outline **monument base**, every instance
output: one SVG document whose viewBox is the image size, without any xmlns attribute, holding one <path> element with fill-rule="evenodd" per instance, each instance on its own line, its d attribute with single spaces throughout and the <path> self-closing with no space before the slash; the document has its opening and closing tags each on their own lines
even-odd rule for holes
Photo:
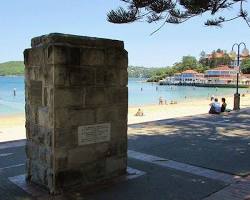
<svg viewBox="0 0 250 200">
<path fill-rule="evenodd" d="M 9 180 L 17 186 L 33 197 L 41 199 L 49 199 L 49 197 L 53 196 L 60 197 L 64 197 L 62 196 L 68 192 L 64 190 L 64 194 L 58 194 L 53 195 L 49 194 L 47 190 L 45 190 L 37 185 L 26 180 L 26 178 L 25 174 L 21 174 L 23 175 L 13 176 L 15 177 L 10 177 Z M 138 170 L 133 168 L 127 167 L 127 172 L 126 174 L 119 177 L 117 177 L 111 181 L 99 185 L 95 185 L 95 187 L 91 187 L 91 184 L 88 189 L 87 187 L 83 188 L 84 189 L 89 192 L 91 190 L 97 190 L 101 188 L 104 184 L 106 188 L 106 186 L 115 184 L 133 179 L 134 179 L 146 174 L 146 172 Z M 74 194 L 79 195 L 79 194 L 78 190 L 83 191 L 81 187 L 77 189 L 68 191 L 71 195 Z"/>
</svg>

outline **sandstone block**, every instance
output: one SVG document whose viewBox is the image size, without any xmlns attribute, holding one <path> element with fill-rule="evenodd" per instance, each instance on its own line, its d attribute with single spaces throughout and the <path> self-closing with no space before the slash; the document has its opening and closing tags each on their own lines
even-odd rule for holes
<svg viewBox="0 0 250 200">
<path fill-rule="evenodd" d="M 114 66 L 120 68 L 127 69 L 128 65 L 128 54 L 126 50 L 122 49 L 109 48 L 111 49 L 106 49 L 105 56 L 105 62 L 107 66 Z"/>
<path fill-rule="evenodd" d="M 36 66 L 40 66 L 44 64 L 44 48 L 40 47 L 36 47 L 38 48 L 26 49 L 24 52 L 24 63 L 26 67 Z"/>
<path fill-rule="evenodd" d="M 89 145 L 86 147 L 80 147 L 69 150 L 69 156 L 68 154 L 69 164 L 70 168 L 72 168 L 76 169 L 83 165 L 83 164 L 88 163 L 95 162 L 96 159 L 97 161 L 97 156 L 96 151 L 94 145 Z M 81 159 L 84 157 L 86 159 Z"/>
<path fill-rule="evenodd" d="M 72 109 L 59 109 L 55 110 L 55 116 L 56 114 L 55 121 L 55 127 L 58 128 L 63 128 L 74 127 L 83 125 L 87 125 L 94 124 L 95 122 L 95 110 L 91 109 L 76 109 L 70 108 Z"/>
<path fill-rule="evenodd" d="M 31 81 L 30 85 L 29 92 L 28 96 L 30 104 L 32 104 L 41 105 L 42 103 L 42 82 L 40 81 Z"/>
<path fill-rule="evenodd" d="M 61 65 L 79 65 L 80 63 L 80 48 L 69 47 L 64 45 L 50 45 L 47 50 L 47 54 L 48 58 L 47 60 L 48 64 Z"/>
<path fill-rule="evenodd" d="M 46 127 L 49 122 L 49 118 L 48 107 L 39 107 L 38 110 L 38 124 L 41 126 Z"/>
<path fill-rule="evenodd" d="M 106 89 L 103 87 L 89 87 L 85 89 L 84 98 L 84 103 L 85 103 L 84 107 L 97 107 L 101 105 L 107 105 L 108 101 L 106 94 Z"/>
<path fill-rule="evenodd" d="M 126 105 L 124 106 L 120 106 L 112 105 L 114 106 L 109 106 L 101 107 L 96 109 L 96 120 L 98 123 L 118 121 L 121 120 L 127 120 L 127 109 Z"/>
<path fill-rule="evenodd" d="M 122 158 L 116 157 L 111 157 L 106 159 L 106 172 L 109 173 L 115 173 L 115 172 L 119 173 L 123 174 L 122 173 L 126 172 L 127 164 L 127 158 L 125 157 L 120 157 Z"/>
<path fill-rule="evenodd" d="M 69 70 L 69 78 L 70 86 L 83 86 L 94 85 L 95 83 L 95 69 L 91 68 L 78 68 L 80 67 Z"/>
<path fill-rule="evenodd" d="M 54 133 L 55 135 L 55 147 L 58 148 L 60 147 L 65 148 L 75 148 L 73 147 L 77 146 L 77 129 L 75 128 L 56 128 Z"/>
<path fill-rule="evenodd" d="M 83 48 L 81 51 L 81 58 L 80 65 L 85 66 L 101 66 L 105 65 L 105 53 L 103 49 L 93 48 Z"/>
<path fill-rule="evenodd" d="M 120 87 L 122 88 L 116 87 L 111 87 L 107 89 L 107 96 L 109 104 L 110 105 L 122 105 L 126 106 L 127 102 L 125 99 L 128 99 L 128 88 L 126 87 Z"/>
<path fill-rule="evenodd" d="M 81 108 L 83 104 L 83 92 L 81 89 L 75 88 L 77 89 L 56 89 L 54 92 L 54 100 L 55 104 L 54 106 L 56 109 L 59 108 L 76 107 Z"/>
</svg>

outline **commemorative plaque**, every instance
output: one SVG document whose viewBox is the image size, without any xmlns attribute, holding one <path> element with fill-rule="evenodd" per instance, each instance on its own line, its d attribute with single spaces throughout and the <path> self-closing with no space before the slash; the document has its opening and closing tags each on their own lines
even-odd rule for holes
<svg viewBox="0 0 250 200">
<path fill-rule="evenodd" d="M 101 124 L 90 125 L 84 126 L 79 126 L 78 129 L 78 145 L 83 145 L 99 143 L 104 142 L 110 141 L 110 130 L 111 126 L 110 123 L 103 123 Z"/>
</svg>

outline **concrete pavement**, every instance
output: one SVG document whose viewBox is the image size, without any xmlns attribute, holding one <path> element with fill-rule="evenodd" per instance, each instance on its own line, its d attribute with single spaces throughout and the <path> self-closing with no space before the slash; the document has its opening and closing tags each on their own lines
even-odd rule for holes
<svg viewBox="0 0 250 200">
<path fill-rule="evenodd" d="M 129 127 L 129 149 L 128 153 L 129 159 L 128 166 L 143 173 L 133 178 L 120 181 L 113 184 L 103 186 L 96 190 L 80 191 L 68 192 L 53 199 L 63 199 L 118 200 L 150 199 L 165 200 L 214 200 L 231 199 L 242 200 L 250 198 L 250 109 L 244 109 L 238 112 L 232 112 L 225 115 L 202 115 L 173 119 L 163 120 L 131 125 Z M 38 195 L 26 192 L 13 182 L 13 178 L 17 177 L 25 173 L 25 152 L 24 147 L 25 141 L 21 141 L 14 143 L 0 144 L 0 200 L 49 199 L 46 195 Z"/>
</svg>

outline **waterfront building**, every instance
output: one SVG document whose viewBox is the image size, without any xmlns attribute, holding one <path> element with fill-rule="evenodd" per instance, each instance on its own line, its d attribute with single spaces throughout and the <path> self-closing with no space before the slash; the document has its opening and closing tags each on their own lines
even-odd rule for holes
<svg viewBox="0 0 250 200">
<path fill-rule="evenodd" d="M 208 70 L 205 71 L 205 75 L 206 83 L 211 84 L 234 84 L 236 83 L 237 73 L 239 69 L 237 68 L 239 67 L 231 67 L 224 65 L 223 65 L 216 68 Z"/>
<path fill-rule="evenodd" d="M 199 73 L 193 70 L 189 70 L 191 69 L 187 70 L 186 70 L 181 73 L 180 78 L 180 83 L 188 83 L 186 84 L 195 83 L 199 83 L 204 79 L 204 75 L 203 73 Z"/>
<path fill-rule="evenodd" d="M 205 71 L 205 75 L 204 77 L 206 81 L 204 82 L 207 84 L 211 84 L 228 85 L 232 85 L 236 84 L 237 78 L 237 72 L 239 72 L 239 68 L 238 67 L 234 67 L 224 66 L 223 65 L 216 68 L 208 70 Z M 250 74 L 244 74 L 240 73 L 239 76 L 239 84 L 242 85 L 250 85 Z"/>
<path fill-rule="evenodd" d="M 175 73 L 174 76 L 167 77 L 163 80 L 160 82 L 163 84 L 188 84 L 203 83 L 205 82 L 204 75 L 203 73 L 199 73 L 193 70 L 189 70 L 191 69 L 187 70 L 186 70 L 181 73 Z"/>
</svg>

